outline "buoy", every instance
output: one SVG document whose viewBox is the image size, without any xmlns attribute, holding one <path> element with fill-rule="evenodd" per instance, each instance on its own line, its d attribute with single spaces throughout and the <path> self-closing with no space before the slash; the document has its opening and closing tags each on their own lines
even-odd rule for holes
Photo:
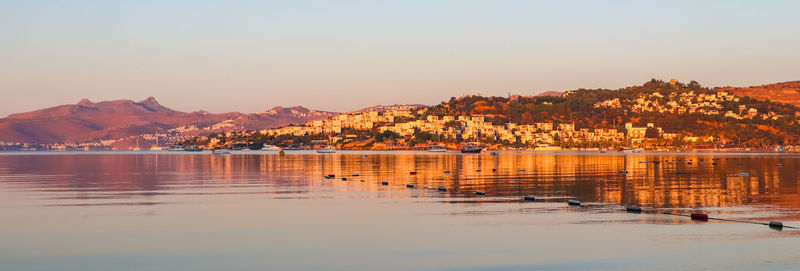
<svg viewBox="0 0 800 271">
<path fill-rule="evenodd" d="M 477 169 L 476 172 L 482 172 L 482 170 L 481 169 Z"/>
<path fill-rule="evenodd" d="M 738 173 L 738 176 L 743 177 L 747 177 L 751 175 L 747 172 L 740 172 L 742 173 Z"/>
<path fill-rule="evenodd" d="M 410 174 L 411 175 L 416 175 L 416 172 L 415 171 L 411 171 Z"/>
<path fill-rule="evenodd" d="M 323 178 L 327 179 L 331 179 L 335 177 L 335 176 L 336 175 L 331 174 L 323 176 Z"/>
<path fill-rule="evenodd" d="M 439 186 L 438 189 L 438 191 L 446 191 L 446 188 L 443 186 Z"/>
<path fill-rule="evenodd" d="M 647 161 L 639 161 L 639 163 L 647 163 Z"/>
<path fill-rule="evenodd" d="M 577 206 L 581 205 L 581 202 L 577 200 L 568 200 L 568 205 L 573 205 Z"/>
<path fill-rule="evenodd" d="M 414 188 L 415 185 L 413 184 L 407 184 L 407 186 L 406 184 L 407 188 Z"/>
<path fill-rule="evenodd" d="M 636 213 L 641 213 L 642 210 L 641 207 L 635 206 L 627 206 L 626 209 L 627 212 Z"/>
<path fill-rule="evenodd" d="M 486 194 L 485 191 L 478 190 L 477 192 L 476 190 L 476 195 L 484 195 Z"/>
<path fill-rule="evenodd" d="M 518 169 L 519 172 L 523 172 L 526 170 L 524 169 Z"/>
<path fill-rule="evenodd" d="M 769 222 L 768 226 L 771 228 L 780 230 L 781 229 L 784 227 L 782 223 L 783 222 Z"/>
<path fill-rule="evenodd" d="M 346 181 L 348 179 L 346 177 L 342 177 L 341 179 L 342 181 Z"/>
<path fill-rule="evenodd" d="M 778 163 L 777 162 L 776 166 L 780 167 L 784 165 L 782 163 Z"/>
<path fill-rule="evenodd" d="M 492 172 L 496 172 L 498 170 L 493 168 L 492 171 Z"/>
<path fill-rule="evenodd" d="M 708 216 L 707 214 L 699 213 L 691 213 L 690 218 L 693 220 L 707 221 L 708 220 Z"/>
<path fill-rule="evenodd" d="M 387 185 L 390 183 L 387 181 L 382 181 L 382 185 Z"/>
<path fill-rule="evenodd" d="M 534 201 L 535 199 L 535 197 L 531 195 L 525 195 L 524 197 L 523 195 L 523 200 L 528 201 Z"/>
<path fill-rule="evenodd" d="M 450 170 L 444 170 L 445 175 L 446 174 L 449 174 L 450 172 Z"/>
<path fill-rule="evenodd" d="M 360 176 L 360 174 L 353 174 L 352 176 L 356 177 L 354 176 Z"/>
<path fill-rule="evenodd" d="M 279 153 L 279 156 L 285 156 L 285 153 L 282 149 Z"/>
<path fill-rule="evenodd" d="M 362 155 L 362 157 L 368 157 L 368 155 Z"/>
<path fill-rule="evenodd" d="M 691 165 L 692 165 L 692 162 L 689 162 L 686 164 Z"/>
<path fill-rule="evenodd" d="M 619 170 L 618 173 L 622 174 L 626 174 L 629 172 L 626 170 Z"/>
<path fill-rule="evenodd" d="M 717 163 L 715 162 L 710 163 L 713 165 L 717 165 Z"/>
</svg>

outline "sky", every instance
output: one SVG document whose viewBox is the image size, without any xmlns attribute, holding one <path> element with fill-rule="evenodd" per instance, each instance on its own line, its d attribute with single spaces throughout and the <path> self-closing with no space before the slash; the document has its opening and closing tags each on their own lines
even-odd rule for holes
<svg viewBox="0 0 800 271">
<path fill-rule="evenodd" d="M 419 103 L 431 105 L 465 93 L 504 96 L 510 93 L 529 95 L 551 90 L 562 91 L 580 88 L 618 88 L 640 84 L 652 78 L 684 81 L 695 80 L 706 86 L 745 86 L 800 80 L 800 1 L 296 1 L 72 1 L 2 0 L 0 8 L 0 116 L 89 99 L 95 101 L 122 99 L 141 100 L 154 95 L 162 105 L 181 111 L 258 112 L 276 106 L 301 105 L 312 109 L 343 112 L 375 105 Z"/>
</svg>

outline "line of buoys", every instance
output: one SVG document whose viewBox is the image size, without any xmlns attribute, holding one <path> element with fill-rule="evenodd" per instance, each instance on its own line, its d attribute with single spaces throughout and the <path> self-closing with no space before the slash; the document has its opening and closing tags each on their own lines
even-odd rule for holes
<svg viewBox="0 0 800 271">
<path fill-rule="evenodd" d="M 535 199 L 535 197 L 531 195 L 525 195 L 524 197 L 523 195 L 523 200 L 528 201 L 534 201 Z"/>
<path fill-rule="evenodd" d="M 390 183 L 387 181 L 382 181 L 382 185 L 387 185 Z"/>
<path fill-rule="evenodd" d="M 707 214 L 701 213 L 691 213 L 690 217 L 692 220 L 707 221 L 708 221 L 709 218 Z"/>
<path fill-rule="evenodd" d="M 413 188 L 416 186 L 413 184 L 407 184 L 406 187 L 409 188 Z"/>
<path fill-rule="evenodd" d="M 446 187 L 442 186 L 439 186 L 438 189 L 438 191 L 446 191 L 447 190 Z"/>
<path fill-rule="evenodd" d="M 479 190 L 477 192 L 476 190 L 476 195 L 484 195 L 486 194 L 485 191 Z"/>
<path fill-rule="evenodd" d="M 635 206 L 626 206 L 626 208 L 625 208 L 627 212 L 636 213 L 641 213 L 642 211 L 641 207 Z"/>
</svg>

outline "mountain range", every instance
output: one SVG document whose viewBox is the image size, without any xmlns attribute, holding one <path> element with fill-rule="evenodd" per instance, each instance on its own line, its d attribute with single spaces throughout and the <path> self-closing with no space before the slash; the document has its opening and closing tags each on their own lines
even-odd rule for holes
<svg viewBox="0 0 800 271">
<path fill-rule="evenodd" d="M 176 111 L 161 105 L 152 96 L 142 101 L 121 100 L 94 102 L 84 99 L 76 104 L 62 105 L 30 112 L 14 114 L 0 120 L 0 141 L 9 142 L 41 144 L 89 142 L 102 140 L 120 144 L 132 136 L 155 134 L 167 135 L 171 137 L 186 137 L 209 132 L 222 132 L 236 130 L 256 130 L 304 123 L 309 121 L 322 119 L 337 114 L 333 112 L 317 111 L 298 106 L 294 107 L 276 107 L 263 112 L 247 114 L 235 112 L 215 114 L 204 111 L 188 112 Z M 128 141 L 125 145 L 132 145 Z"/>
</svg>

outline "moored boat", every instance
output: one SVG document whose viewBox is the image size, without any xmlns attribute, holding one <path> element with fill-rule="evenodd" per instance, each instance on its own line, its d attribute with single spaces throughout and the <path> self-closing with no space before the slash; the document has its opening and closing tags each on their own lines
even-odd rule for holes
<svg viewBox="0 0 800 271">
<path fill-rule="evenodd" d="M 318 148 L 317 153 L 336 153 L 336 150 L 331 148 L 324 148 L 323 149 L 319 149 Z"/>
<path fill-rule="evenodd" d="M 436 147 L 433 147 L 429 149 L 428 148 L 428 152 L 446 152 L 447 150 L 448 149 L 438 146 L 434 146 Z"/>
<path fill-rule="evenodd" d="M 462 145 L 460 149 L 461 153 L 479 153 L 484 149 L 475 144 L 465 144 L 467 145 Z"/>
</svg>

